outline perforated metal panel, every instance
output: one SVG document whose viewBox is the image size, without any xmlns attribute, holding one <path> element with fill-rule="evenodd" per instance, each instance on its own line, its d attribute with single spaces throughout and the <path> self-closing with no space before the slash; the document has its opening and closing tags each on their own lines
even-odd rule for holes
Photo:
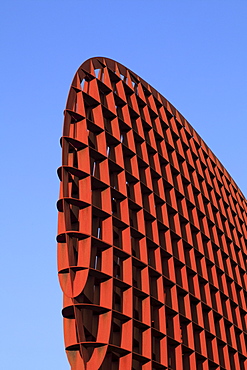
<svg viewBox="0 0 247 370">
<path fill-rule="evenodd" d="M 58 231 L 58 267 L 60 284 L 64 294 L 63 314 L 66 351 L 72 370 L 150 370 L 154 369 L 193 370 L 247 370 L 246 287 L 246 237 L 246 200 L 226 170 L 183 116 L 160 94 L 132 71 L 112 60 L 100 57 L 87 60 L 78 70 L 71 85 L 65 113 L 63 135 L 61 139 L 62 151 L 62 166 L 57 170 L 61 183 L 58 205 L 59 216 Z"/>
</svg>

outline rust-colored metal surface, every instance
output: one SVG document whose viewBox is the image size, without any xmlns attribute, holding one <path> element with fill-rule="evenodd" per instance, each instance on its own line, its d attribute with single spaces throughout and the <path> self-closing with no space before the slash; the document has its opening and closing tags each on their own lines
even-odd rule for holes
<svg viewBox="0 0 247 370">
<path fill-rule="evenodd" d="M 160 370 L 164 369 L 183 370 L 247 370 L 247 363 L 246 250 L 247 229 L 246 200 L 223 166 L 183 116 L 161 95 L 137 75 L 122 65 L 110 59 L 100 57 L 88 60 L 78 69 L 71 86 L 65 112 L 63 135 L 61 139 L 62 151 L 62 165 L 58 171 L 61 184 L 58 205 L 59 216 L 58 229 L 58 263 L 59 279 L 64 295 L 63 317 L 66 350 L 72 370 Z"/>
</svg>

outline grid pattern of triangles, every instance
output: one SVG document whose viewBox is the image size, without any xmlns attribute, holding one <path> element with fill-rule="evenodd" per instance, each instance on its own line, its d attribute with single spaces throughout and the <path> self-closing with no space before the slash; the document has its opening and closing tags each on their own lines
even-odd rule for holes
<svg viewBox="0 0 247 370">
<path fill-rule="evenodd" d="M 247 210 L 245 198 L 225 169 L 192 127 L 168 101 L 142 79 L 122 65 L 109 59 L 100 57 L 87 60 L 77 71 L 70 90 L 65 113 L 64 129 L 62 139 L 62 165 L 58 171 L 61 184 L 58 205 L 59 216 L 58 237 L 58 266 L 60 283 L 64 294 L 64 326 L 66 350 L 72 370 L 150 370 L 154 369 L 193 370 L 247 370 L 247 281 L 246 268 Z"/>
</svg>

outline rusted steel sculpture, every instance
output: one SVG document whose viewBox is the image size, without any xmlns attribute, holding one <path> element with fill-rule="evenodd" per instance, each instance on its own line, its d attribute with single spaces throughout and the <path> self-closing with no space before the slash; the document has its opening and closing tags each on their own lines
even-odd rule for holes
<svg viewBox="0 0 247 370">
<path fill-rule="evenodd" d="M 58 202 L 59 219 L 58 230 L 58 267 L 60 284 L 64 294 L 63 314 L 66 351 L 72 370 L 160 370 L 164 369 L 183 370 L 247 370 L 247 323 L 246 290 L 247 232 L 246 201 L 243 195 L 223 166 L 187 121 L 162 95 L 129 69 L 111 59 L 99 57 L 90 59 L 83 63 L 76 73 L 70 89 L 66 108 L 62 140 L 62 165 L 57 172 L 61 181 L 60 198 Z"/>
</svg>

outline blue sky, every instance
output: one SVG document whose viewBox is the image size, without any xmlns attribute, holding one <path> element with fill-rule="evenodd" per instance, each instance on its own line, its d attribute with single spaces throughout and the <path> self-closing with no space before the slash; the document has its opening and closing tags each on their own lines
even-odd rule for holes
<svg viewBox="0 0 247 370">
<path fill-rule="evenodd" d="M 59 140 L 62 131 L 63 111 L 71 81 L 76 70 L 83 61 L 93 56 L 105 56 L 116 60 L 130 68 L 163 94 L 190 122 L 222 162 L 246 196 L 247 193 L 246 168 L 247 64 L 247 4 L 246 0 L 97 0 L 44 0 L 30 1 L 10 0 L 1 3 L 0 41 L 1 45 L 0 101 L 1 137 L 1 228 L 1 305 L 0 368 L 6 370 L 40 370 L 49 369 L 70 370 L 64 351 L 61 314 L 62 296 L 57 280 L 56 265 L 56 243 L 57 213 L 55 205 L 58 196 L 59 182 L 56 175 L 56 169 L 61 163 Z"/>
</svg>

